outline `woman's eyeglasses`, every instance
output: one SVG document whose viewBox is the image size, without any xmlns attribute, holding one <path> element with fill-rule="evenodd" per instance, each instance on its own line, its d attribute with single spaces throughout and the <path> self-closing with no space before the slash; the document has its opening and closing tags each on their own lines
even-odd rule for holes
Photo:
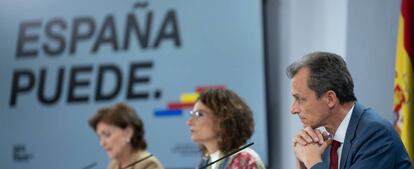
<svg viewBox="0 0 414 169">
<path fill-rule="evenodd" d="M 189 111 L 190 117 L 191 118 L 198 119 L 204 116 L 204 113 L 198 110 L 193 111 L 194 110 Z"/>
</svg>

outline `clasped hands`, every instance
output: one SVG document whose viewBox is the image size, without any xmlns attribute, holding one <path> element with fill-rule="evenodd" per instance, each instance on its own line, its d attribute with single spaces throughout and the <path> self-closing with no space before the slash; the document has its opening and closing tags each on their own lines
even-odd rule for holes
<svg viewBox="0 0 414 169">
<path fill-rule="evenodd" d="M 299 169 L 311 168 L 314 165 L 322 161 L 322 155 L 326 148 L 331 143 L 331 139 L 329 139 L 329 135 L 326 131 L 322 133 L 319 129 L 314 129 L 310 127 L 306 127 L 297 134 L 292 141 L 293 148 L 296 158 L 296 168 Z"/>
</svg>

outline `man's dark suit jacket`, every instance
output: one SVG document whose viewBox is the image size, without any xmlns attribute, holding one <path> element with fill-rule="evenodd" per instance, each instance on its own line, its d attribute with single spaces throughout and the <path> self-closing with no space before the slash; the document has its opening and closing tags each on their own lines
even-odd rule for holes
<svg viewBox="0 0 414 169">
<path fill-rule="evenodd" d="M 373 109 L 367 108 L 357 102 L 356 102 L 346 133 L 340 161 L 340 169 L 412 169 L 412 166 L 406 150 L 399 136 L 390 122 L 387 121 L 380 117 Z M 312 167 L 312 169 L 329 169 L 329 156 L 330 148 L 327 148 L 323 155 L 323 162 L 317 164 Z"/>
</svg>

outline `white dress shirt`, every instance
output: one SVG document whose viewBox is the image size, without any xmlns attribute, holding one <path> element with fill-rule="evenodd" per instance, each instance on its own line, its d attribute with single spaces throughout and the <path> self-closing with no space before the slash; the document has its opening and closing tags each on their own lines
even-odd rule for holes
<svg viewBox="0 0 414 169">
<path fill-rule="evenodd" d="M 343 145 L 345 138 L 347 129 L 349 125 L 350 119 L 354 108 L 354 104 L 347 114 L 340 124 L 333 137 L 333 139 L 341 143 L 337 151 L 338 157 L 338 168 L 340 168 L 341 159 L 342 153 Z"/>
<path fill-rule="evenodd" d="M 218 151 L 214 152 L 216 153 L 210 154 L 210 159 L 209 163 L 213 162 L 219 159 L 220 158 L 220 154 L 221 154 L 219 150 Z M 219 166 L 218 163 L 215 163 L 211 165 L 211 169 L 218 169 Z"/>
</svg>

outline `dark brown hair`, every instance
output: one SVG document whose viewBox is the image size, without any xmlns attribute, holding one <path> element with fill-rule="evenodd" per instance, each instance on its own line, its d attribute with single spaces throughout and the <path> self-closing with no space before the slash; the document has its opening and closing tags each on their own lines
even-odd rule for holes
<svg viewBox="0 0 414 169">
<path fill-rule="evenodd" d="M 236 149 L 245 144 L 252 135 L 254 131 L 254 123 L 251 110 L 249 107 L 237 94 L 230 90 L 226 89 L 210 89 L 201 93 L 198 100 L 210 109 L 217 118 L 219 129 L 218 133 L 219 139 L 219 148 L 221 152 L 227 153 L 232 150 Z M 202 151 L 206 152 L 205 147 L 201 146 Z"/>
<path fill-rule="evenodd" d="M 123 103 L 119 103 L 111 107 L 108 107 L 100 109 L 89 121 L 89 125 L 96 131 L 96 126 L 97 128 L 98 123 L 102 122 L 110 125 L 114 125 L 122 129 L 126 129 L 129 125 L 133 129 L 133 133 L 132 137 L 130 141 L 132 147 L 136 150 L 143 150 L 147 148 L 146 142 L 144 138 L 144 126 L 143 122 L 134 109 Z"/>
<path fill-rule="evenodd" d="M 308 67 L 310 71 L 310 74 L 307 82 L 310 89 L 316 92 L 317 97 L 319 98 L 326 92 L 330 90 L 335 92 L 341 104 L 351 101 L 355 101 L 357 100 L 354 93 L 354 84 L 351 75 L 348 70 L 346 63 L 341 56 L 333 53 L 323 52 L 314 52 L 304 56 L 299 60 L 295 62 L 288 66 L 287 70 L 287 74 L 289 78 L 293 78 L 301 68 Z"/>
</svg>

